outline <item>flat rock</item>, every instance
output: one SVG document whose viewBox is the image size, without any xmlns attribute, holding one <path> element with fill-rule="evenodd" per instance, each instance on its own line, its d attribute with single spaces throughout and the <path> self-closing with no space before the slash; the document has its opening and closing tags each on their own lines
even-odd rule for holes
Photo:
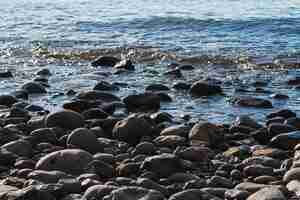
<svg viewBox="0 0 300 200">
<path fill-rule="evenodd" d="M 112 67 L 118 63 L 119 61 L 120 63 L 120 59 L 117 58 L 112 56 L 102 56 L 98 58 L 91 63 L 92 66 L 94 67 L 103 66 Z"/>
<path fill-rule="evenodd" d="M 30 157 L 32 155 L 33 151 L 32 146 L 28 141 L 19 139 L 21 140 L 19 140 L 13 141 L 5 144 L 1 146 L 1 149 L 4 149 L 15 154 L 19 156 Z"/>
<path fill-rule="evenodd" d="M 130 95 L 124 98 L 123 101 L 126 105 L 126 108 L 131 112 L 142 111 L 146 111 L 155 110 L 153 111 L 159 110 L 160 106 L 160 100 L 161 102 L 160 96 L 154 93 L 150 93 L 149 92 L 145 93 L 133 95 Z"/>
<path fill-rule="evenodd" d="M 101 101 L 106 103 L 115 102 L 120 102 L 121 100 L 120 98 L 110 93 L 106 92 L 99 91 L 93 90 L 89 91 L 84 91 L 76 95 L 77 98 L 81 100 L 96 101 Z"/>
<path fill-rule="evenodd" d="M 48 154 L 40 159 L 37 163 L 35 168 L 39 170 L 57 170 L 72 174 L 78 174 L 83 173 L 85 168 L 93 159 L 92 155 L 85 151 L 78 149 L 66 149 L 64 150 L 56 151 Z"/>
<path fill-rule="evenodd" d="M 222 90 L 220 86 L 213 84 L 210 83 L 205 81 L 198 81 L 194 83 L 193 83 L 190 89 L 190 94 L 193 96 L 197 97 L 208 96 L 218 94 L 222 94 Z"/>
<path fill-rule="evenodd" d="M 251 97 L 247 98 L 243 98 L 236 101 L 236 104 L 243 107 L 247 107 L 264 108 L 273 108 L 272 102 L 271 102 L 268 100 L 254 97 Z"/>
</svg>

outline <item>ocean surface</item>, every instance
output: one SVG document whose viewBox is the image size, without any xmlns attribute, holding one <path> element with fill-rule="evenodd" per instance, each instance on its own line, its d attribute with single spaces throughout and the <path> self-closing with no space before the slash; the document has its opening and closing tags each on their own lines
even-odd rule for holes
<svg viewBox="0 0 300 200">
<path fill-rule="evenodd" d="M 271 93 L 246 93 L 268 99 L 270 94 L 278 92 L 290 95 L 290 99 L 286 101 L 273 101 L 275 109 L 288 107 L 294 110 L 299 110 L 299 91 L 281 84 L 288 78 L 298 76 L 298 69 L 300 61 L 300 1 L 294 0 L 281 1 L 277 0 L 216 0 L 212 1 L 196 0 L 89 0 L 10 0 L 0 2 L 0 70 L 10 70 L 15 74 L 14 79 L 1 79 L 0 93 L 9 93 L 17 89 L 25 82 L 34 78 L 36 71 L 44 67 L 48 68 L 54 74 L 49 79 L 48 95 L 32 96 L 30 101 L 36 104 L 42 105 L 51 110 L 69 100 L 64 94 L 67 90 L 72 89 L 79 91 L 90 89 L 100 80 L 113 82 L 117 81 L 129 83 L 128 87 L 123 88 L 115 94 L 122 96 L 143 91 L 146 85 L 156 82 L 163 83 L 171 87 L 175 80 L 169 80 L 160 74 L 168 70 L 167 65 L 180 59 L 194 65 L 197 69 L 192 72 L 184 72 L 184 77 L 181 81 L 191 82 L 206 77 L 214 77 L 223 81 L 227 97 L 216 97 L 205 99 L 191 99 L 187 93 L 170 90 L 170 94 L 174 99 L 173 103 L 161 106 L 163 110 L 179 115 L 190 114 L 196 117 L 217 121 L 231 120 L 239 114 L 248 114 L 262 119 L 270 110 L 245 109 L 232 106 L 227 100 L 232 96 L 241 95 L 234 93 L 236 86 L 247 86 L 255 81 L 264 81 L 269 84 L 264 88 Z M 113 74 L 110 69 L 96 69 L 89 66 L 90 61 L 100 55 L 108 53 L 119 56 L 135 58 L 137 69 L 135 74 L 118 76 Z"/>
</svg>

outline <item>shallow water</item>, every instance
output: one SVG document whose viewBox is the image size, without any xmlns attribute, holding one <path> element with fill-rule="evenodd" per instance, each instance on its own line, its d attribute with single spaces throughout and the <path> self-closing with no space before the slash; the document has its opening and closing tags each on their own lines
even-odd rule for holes
<svg viewBox="0 0 300 200">
<path fill-rule="evenodd" d="M 174 1 L 164 0 L 147 1 L 131 0 L 104 0 L 100 2 L 95 0 L 59 0 L 55 1 L 45 0 L 11 0 L 0 2 L 0 65 L 3 70 L 11 70 L 16 78 L 1 80 L 0 93 L 9 93 L 35 77 L 35 72 L 42 67 L 48 67 L 53 74 L 49 80 L 48 95 L 38 96 L 33 96 L 31 100 L 50 109 L 57 109 L 56 105 L 60 105 L 70 98 L 61 94 L 70 89 L 78 91 L 90 89 L 100 80 L 124 82 L 129 83 L 129 87 L 121 88 L 117 95 L 122 96 L 143 91 L 148 84 L 155 82 L 161 82 L 171 87 L 173 82 L 178 80 L 166 78 L 161 74 L 167 70 L 167 63 L 180 61 L 193 64 L 197 70 L 190 72 L 185 72 L 183 81 L 192 82 L 207 76 L 222 79 L 226 97 L 213 97 L 206 99 L 191 99 L 187 92 L 170 91 L 169 93 L 174 99 L 173 103 L 163 104 L 162 109 L 176 115 L 189 114 L 197 118 L 202 118 L 220 122 L 232 120 L 237 114 L 249 114 L 261 119 L 271 110 L 247 109 L 233 106 L 228 102 L 232 96 L 247 95 L 256 95 L 269 99 L 270 93 L 248 93 L 244 94 L 234 93 L 234 88 L 258 80 L 266 80 L 270 83 L 264 88 L 272 93 L 277 92 L 288 94 L 291 98 L 285 101 L 273 101 L 274 109 L 287 107 L 299 111 L 299 92 L 283 83 L 290 77 L 298 76 L 299 72 L 293 67 L 299 67 L 300 27 L 300 2 L 293 0 L 286 1 L 272 0 L 261 1 L 217 0 L 212 2 L 201 0 Z M 129 74 L 102 76 L 96 71 L 111 73 L 111 69 L 93 69 L 89 64 L 92 59 L 102 54 L 112 54 L 118 56 L 129 56 L 135 60 L 137 69 L 133 74 Z M 266 71 L 261 69 L 268 66 L 273 68 Z M 152 74 L 155 70 L 159 74 Z M 118 47 L 132 48 L 124 49 Z"/>
</svg>

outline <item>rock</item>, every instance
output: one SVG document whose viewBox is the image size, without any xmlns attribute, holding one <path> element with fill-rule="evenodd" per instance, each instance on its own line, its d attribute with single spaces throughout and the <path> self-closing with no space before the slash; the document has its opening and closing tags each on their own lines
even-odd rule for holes
<svg viewBox="0 0 300 200">
<path fill-rule="evenodd" d="M 259 176 L 254 179 L 254 182 L 257 183 L 262 184 L 266 184 L 277 181 L 278 179 L 275 177 L 274 176 L 262 175 L 263 176 Z"/>
<path fill-rule="evenodd" d="M 179 158 L 174 155 L 170 154 L 163 154 L 159 155 L 148 157 L 145 159 L 141 166 L 141 169 L 147 170 L 153 172 L 159 176 L 160 177 L 167 177 L 177 172 L 179 172 L 183 171 L 183 167 Z"/>
<path fill-rule="evenodd" d="M 195 124 L 189 133 L 189 140 L 190 138 L 192 145 L 194 140 L 197 144 L 197 141 L 200 141 L 207 144 L 212 146 L 216 145 L 221 142 L 223 142 L 223 136 L 220 131 L 220 128 L 218 127 L 214 124 L 207 122 L 200 122 L 196 124 Z"/>
<path fill-rule="evenodd" d="M 298 129 L 300 129 L 300 118 L 296 117 L 292 117 L 287 119 L 284 121 L 284 124 L 286 124 L 296 127 Z"/>
<path fill-rule="evenodd" d="M 114 155 L 106 153 L 98 153 L 93 156 L 94 160 L 99 160 L 103 162 L 107 163 L 111 165 L 114 165 L 115 163 L 115 159 Z"/>
<path fill-rule="evenodd" d="M 166 136 L 160 136 L 154 139 L 154 142 L 157 146 L 162 147 L 176 148 L 178 146 L 182 146 L 186 145 L 186 138 L 180 136 L 174 135 L 168 135 Z"/>
<path fill-rule="evenodd" d="M 83 173 L 85 168 L 93 159 L 92 155 L 85 151 L 78 149 L 66 149 L 64 150 L 56 151 L 46 155 L 39 160 L 36 165 L 36 169 L 41 170 L 57 170 L 72 174 L 78 174 Z"/>
<path fill-rule="evenodd" d="M 288 109 L 280 109 L 282 110 L 278 110 L 267 115 L 266 118 L 268 119 L 276 117 L 282 117 L 288 119 L 286 118 L 296 117 L 296 113 Z"/>
<path fill-rule="evenodd" d="M 130 95 L 123 99 L 123 101 L 126 105 L 126 109 L 127 108 L 129 112 L 144 111 L 148 111 L 155 110 L 153 111 L 159 110 L 160 106 L 160 98 L 157 94 L 153 93 L 142 93 L 144 94 Z"/>
<path fill-rule="evenodd" d="M 117 58 L 112 56 L 101 56 L 91 63 L 91 64 L 93 67 L 104 66 L 111 67 L 115 66 L 119 61 L 120 63 L 120 59 Z"/>
<path fill-rule="evenodd" d="M 117 122 L 113 129 L 113 134 L 114 138 L 118 139 L 118 140 L 127 142 L 131 144 L 137 144 L 143 136 L 152 136 L 155 131 L 155 127 L 150 118 L 149 118 L 144 115 L 137 114 L 133 114 L 122 120 L 118 122 Z"/>
<path fill-rule="evenodd" d="M 282 133 L 286 133 L 296 131 L 296 128 L 290 125 L 283 124 L 277 123 L 271 123 L 268 127 L 268 129 L 269 137 L 273 137 Z"/>
<path fill-rule="evenodd" d="M 118 189 L 118 187 L 110 185 L 94 185 L 96 186 L 89 187 L 85 192 L 82 198 L 82 200 L 88 200 L 103 199 L 104 196 L 108 195 L 114 190 Z"/>
<path fill-rule="evenodd" d="M 48 184 L 51 183 L 57 183 L 59 179 L 68 177 L 67 176 L 67 174 L 61 171 L 51 171 L 39 170 L 35 170 L 31 172 L 30 172 L 27 177 L 29 179 L 37 180 L 37 181 Z"/>
<path fill-rule="evenodd" d="M 191 146 L 193 147 L 188 147 L 177 152 L 176 155 L 177 155 L 181 158 L 185 160 L 188 160 L 196 162 L 205 162 L 209 161 L 209 157 L 212 153 L 210 149 L 205 147 Z"/>
<path fill-rule="evenodd" d="M 286 184 L 287 183 L 293 180 L 299 180 L 300 182 L 300 168 L 292 168 L 284 174 L 283 180 Z"/>
<path fill-rule="evenodd" d="M 117 170 L 117 172 L 118 176 L 123 177 L 127 177 L 136 176 L 138 174 L 140 166 L 140 163 L 130 162 L 126 163 L 122 163 L 118 166 L 116 170 Z"/>
<path fill-rule="evenodd" d="M 278 167 L 279 169 L 281 164 L 280 160 L 276 159 L 266 156 L 255 156 L 246 159 L 242 161 L 241 166 L 244 168 L 251 165 L 261 165 L 277 169 Z"/>
<path fill-rule="evenodd" d="M 109 115 L 101 109 L 99 108 L 92 108 L 90 109 L 89 109 L 83 112 L 82 114 L 86 120 L 93 119 L 104 119 L 108 117 Z"/>
<path fill-rule="evenodd" d="M 120 89 L 116 86 L 105 81 L 101 81 L 97 83 L 93 89 L 93 90 L 108 91 L 116 91 Z"/>
<path fill-rule="evenodd" d="M 272 94 L 271 97 L 272 98 L 279 100 L 282 100 L 289 99 L 289 96 L 284 94 L 276 93 L 274 94 Z"/>
<path fill-rule="evenodd" d="M 0 72 L 0 78 L 12 78 L 13 76 L 12 72 L 10 71 L 3 71 L 5 72 Z"/>
<path fill-rule="evenodd" d="M 155 94 L 159 96 L 161 102 L 172 102 L 172 97 L 167 94 L 168 93 L 160 92 L 155 92 Z"/>
<path fill-rule="evenodd" d="M 250 193 L 254 193 L 263 188 L 267 187 L 269 186 L 264 184 L 260 184 L 249 182 L 243 182 L 241 183 L 237 185 L 236 185 L 235 189 L 236 189 L 249 192 Z"/>
<path fill-rule="evenodd" d="M 277 123 L 284 124 L 285 118 L 281 117 L 273 117 L 275 118 L 271 118 L 267 120 L 265 124 L 267 125 L 265 126 L 268 126 L 273 123 Z"/>
<path fill-rule="evenodd" d="M 275 147 L 288 150 L 289 149 L 293 149 L 299 142 L 300 144 L 300 131 L 292 131 L 294 132 L 284 133 L 280 134 L 276 136 L 271 139 L 270 144 L 274 147 Z"/>
<path fill-rule="evenodd" d="M 147 91 L 166 91 L 170 90 L 168 87 L 162 84 L 152 84 L 148 86 L 144 89 Z"/>
<path fill-rule="evenodd" d="M 137 186 L 142 187 L 148 189 L 156 190 L 157 191 L 161 192 L 164 196 L 168 196 L 169 194 L 169 193 L 166 187 L 163 186 L 147 178 L 138 178 L 136 182 Z"/>
<path fill-rule="evenodd" d="M 209 178 L 208 185 L 211 187 L 216 187 L 231 188 L 234 186 L 233 182 L 229 179 L 219 176 L 213 176 L 213 178 L 212 176 L 210 180 Z"/>
<path fill-rule="evenodd" d="M 75 96 L 80 100 L 95 101 L 99 101 L 107 103 L 114 102 L 120 102 L 121 100 L 120 98 L 110 93 L 106 92 L 99 91 L 93 90 L 89 91 L 85 91 L 81 92 Z"/>
<path fill-rule="evenodd" d="M 85 112 L 84 111 L 89 109 L 95 106 L 90 102 L 87 100 L 74 100 L 76 101 L 65 102 L 62 107 L 67 110 L 71 110 L 79 113 Z"/>
<path fill-rule="evenodd" d="M 203 188 L 200 190 L 208 193 L 212 195 L 220 198 L 223 199 L 226 191 L 227 189 L 228 188 L 216 187 L 207 187 Z"/>
<path fill-rule="evenodd" d="M 235 126 L 242 126 L 249 127 L 255 129 L 263 128 L 262 127 L 262 125 L 261 125 L 253 119 L 250 117 L 246 115 L 240 115 L 242 116 L 238 116 L 233 124 Z"/>
<path fill-rule="evenodd" d="M 97 138 L 89 129 L 85 128 L 78 128 L 74 130 L 69 135 L 67 139 L 67 145 L 70 146 L 82 149 L 91 153 L 92 154 L 98 153 L 99 152 L 103 152 L 104 149 L 103 148 L 98 141 Z"/>
<path fill-rule="evenodd" d="M 175 135 L 183 137 L 187 137 L 189 133 L 190 129 L 191 128 L 185 125 L 174 125 L 176 126 L 171 126 L 166 128 L 161 131 L 160 135 L 164 136 L 171 135 Z"/>
<path fill-rule="evenodd" d="M 171 114 L 164 112 L 158 112 L 151 114 L 150 118 L 151 117 L 155 122 L 157 124 L 164 122 L 172 122 L 173 120 L 173 116 Z"/>
<path fill-rule="evenodd" d="M 180 64 L 179 69 L 188 71 L 193 70 L 196 68 L 191 65 L 181 65 Z"/>
<path fill-rule="evenodd" d="M 94 173 L 96 174 L 103 179 L 111 178 L 114 177 L 115 173 L 114 167 L 109 164 L 104 162 L 103 162 L 99 160 L 95 160 L 88 164 L 88 167 L 87 165 L 86 170 L 90 173 Z"/>
<path fill-rule="evenodd" d="M 12 105 L 18 101 L 14 96 L 10 95 L 0 95 L 0 105 L 11 107 Z"/>
<path fill-rule="evenodd" d="M 45 68 L 40 70 L 36 73 L 36 75 L 45 76 L 51 76 L 52 75 L 49 69 Z"/>
<path fill-rule="evenodd" d="M 30 157 L 32 154 L 33 150 L 31 145 L 28 141 L 24 140 L 16 140 L 5 144 L 1 146 L 1 149 L 4 149 L 17 155 L 26 157 Z"/>
<path fill-rule="evenodd" d="M 28 100 L 29 95 L 27 91 L 20 89 L 17 90 L 12 92 L 11 91 L 11 95 L 16 98 L 26 100 Z"/>
<path fill-rule="evenodd" d="M 293 78 L 287 81 L 287 84 L 290 85 L 299 85 L 300 83 L 300 77 L 297 77 Z"/>
<path fill-rule="evenodd" d="M 198 81 L 194 83 L 193 83 L 190 90 L 190 94 L 193 96 L 197 97 L 208 96 L 218 94 L 222 94 L 222 90 L 220 86 L 213 84 L 210 83 L 205 81 Z"/>
<path fill-rule="evenodd" d="M 36 82 L 27 82 L 29 83 L 25 83 L 22 87 L 21 89 L 25 90 L 30 94 L 40 94 L 47 93 L 47 92 L 44 86 L 43 87 L 40 83 Z"/>
<path fill-rule="evenodd" d="M 51 193 L 54 191 L 46 187 L 50 185 L 34 185 L 30 186 L 29 186 L 16 191 L 9 192 L 4 198 L 8 200 L 12 199 L 17 200 L 21 199 L 31 200 L 43 199 L 44 200 L 56 200 L 55 196 Z"/>
<path fill-rule="evenodd" d="M 133 64 L 131 60 L 127 59 L 123 60 L 122 60 L 114 65 L 114 68 L 119 69 L 134 70 L 135 70 L 135 66 Z"/>
<path fill-rule="evenodd" d="M 156 152 L 157 148 L 153 143 L 147 142 L 143 142 L 139 143 L 136 147 L 133 152 L 134 155 L 142 154 L 147 155 L 152 155 Z"/>
<path fill-rule="evenodd" d="M 281 190 L 280 190 L 276 187 L 269 187 L 261 189 L 248 197 L 247 200 L 286 200 L 286 197 L 284 195 Z"/>
<path fill-rule="evenodd" d="M 57 144 L 58 140 L 54 129 L 52 128 L 40 128 L 35 130 L 30 133 L 31 138 L 31 142 L 35 144 L 34 145 L 45 142 L 53 144 Z"/>
<path fill-rule="evenodd" d="M 63 110 L 61 111 L 53 112 L 46 117 L 45 122 L 46 127 L 60 127 L 66 129 L 73 129 L 82 127 L 84 124 L 84 119 L 82 115 L 76 112 L 68 110 Z"/>
<path fill-rule="evenodd" d="M 273 108 L 273 107 L 272 103 L 268 100 L 263 99 L 254 97 L 247 97 L 249 98 L 244 98 L 237 100 L 236 104 L 240 106 L 247 107 L 264 108 Z"/>
<path fill-rule="evenodd" d="M 250 194 L 249 192 L 235 189 L 230 189 L 232 190 L 227 190 L 225 193 L 225 199 L 228 200 L 245 200 Z"/>
<path fill-rule="evenodd" d="M 190 190 L 185 190 L 174 194 L 168 199 L 171 200 L 204 200 L 219 200 L 221 199 L 210 194 L 199 189 L 188 189 Z"/>
<path fill-rule="evenodd" d="M 158 191 L 154 190 L 151 190 L 139 187 L 122 187 L 118 189 L 112 191 L 111 194 L 106 197 L 105 198 L 105 199 L 110 200 L 116 200 L 114 199 L 123 200 L 164 200 L 165 198 L 163 194 Z"/>
<path fill-rule="evenodd" d="M 289 182 L 286 186 L 288 190 L 289 191 L 293 192 L 297 195 L 295 196 L 299 196 L 300 194 L 300 181 L 298 180 L 293 180 Z"/>
<path fill-rule="evenodd" d="M 172 69 L 167 71 L 167 72 L 164 73 L 164 75 L 169 76 L 175 78 L 179 78 L 183 77 L 182 73 L 180 69 L 176 68 L 177 69 Z"/>
<path fill-rule="evenodd" d="M 266 167 L 262 165 L 256 164 L 248 166 L 243 169 L 243 172 L 246 177 L 256 177 L 264 175 L 273 175 L 274 173 L 274 172 L 272 167 Z"/>
<path fill-rule="evenodd" d="M 189 90 L 191 88 L 191 84 L 190 84 L 183 82 L 176 82 L 178 83 L 174 83 L 173 88 L 177 90 Z"/>
<path fill-rule="evenodd" d="M 279 159 L 286 158 L 287 154 L 287 152 L 276 148 L 265 148 L 263 149 L 259 149 L 252 152 L 252 156 L 265 156 L 274 158 Z"/>
</svg>

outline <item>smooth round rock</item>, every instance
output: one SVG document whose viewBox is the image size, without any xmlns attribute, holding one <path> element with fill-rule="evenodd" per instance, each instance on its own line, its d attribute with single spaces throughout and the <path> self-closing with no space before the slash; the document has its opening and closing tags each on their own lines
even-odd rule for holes
<svg viewBox="0 0 300 200">
<path fill-rule="evenodd" d="M 68 110 L 61 110 L 63 111 L 58 111 L 50 114 L 46 117 L 45 122 L 46 127 L 60 127 L 66 129 L 73 129 L 81 127 L 84 125 L 84 117 L 80 114 L 76 112 Z"/>
<path fill-rule="evenodd" d="M 39 170 L 44 170 L 48 171 L 53 170 L 57 170 L 72 174 L 79 174 L 84 172 L 86 166 L 93 160 L 93 156 L 89 153 L 83 150 L 77 149 L 66 149 L 64 150 L 56 151 L 49 154 L 48 154 L 40 159 L 37 163 L 35 168 Z"/>
<path fill-rule="evenodd" d="M 44 86 L 43 87 L 40 83 L 36 82 L 27 82 L 29 83 L 25 83 L 22 87 L 22 89 L 27 91 L 30 94 L 38 94 L 47 93 L 47 92 Z"/>
<path fill-rule="evenodd" d="M 26 157 L 30 157 L 33 151 L 31 144 L 28 141 L 24 140 L 20 140 L 13 141 L 5 144 L 1 146 L 1 148 L 13 153 L 17 155 Z"/>
</svg>

